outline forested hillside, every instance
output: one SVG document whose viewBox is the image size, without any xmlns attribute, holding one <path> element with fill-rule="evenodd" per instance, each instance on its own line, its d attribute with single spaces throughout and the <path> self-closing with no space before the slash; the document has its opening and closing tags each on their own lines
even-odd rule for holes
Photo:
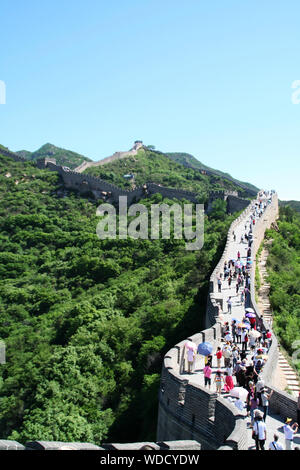
<svg viewBox="0 0 300 470">
<path fill-rule="evenodd" d="M 203 175 L 198 171 L 194 169 L 185 167 L 181 164 L 174 161 L 164 154 L 155 152 L 149 149 L 140 149 L 137 155 L 128 157 L 100 166 L 88 168 L 84 172 L 101 178 L 125 189 L 130 189 L 134 185 L 139 186 L 147 182 L 152 182 L 174 188 L 178 188 L 198 192 L 200 201 L 206 201 L 210 190 L 241 190 L 234 183 L 224 179 L 218 175 L 214 176 Z M 134 179 L 128 179 L 124 176 L 134 174 Z"/>
<path fill-rule="evenodd" d="M 216 206 L 209 219 L 205 217 L 205 247 L 197 252 L 186 252 L 184 240 L 99 240 L 96 235 L 96 226 L 99 220 L 96 216 L 96 204 L 72 192 L 62 193 L 60 179 L 57 173 L 38 169 L 31 163 L 19 163 L 0 155 L 0 338 L 6 342 L 6 364 L 0 366 L 0 434 L 3 439 L 8 438 L 20 441 L 41 440 L 82 441 L 100 443 L 104 441 L 126 442 L 155 439 L 158 389 L 162 357 L 177 341 L 202 328 L 201 319 L 205 309 L 209 276 L 218 260 L 224 244 L 228 227 L 234 217 L 226 216 L 222 204 Z M 205 178 L 196 181 L 191 170 L 186 169 L 183 177 L 205 193 L 209 188 L 209 179 Z M 169 181 L 162 176 L 162 182 L 170 185 L 176 181 L 180 184 L 181 173 L 171 172 Z M 116 166 L 116 182 L 122 181 L 123 168 Z M 142 200 L 146 204 L 163 200 L 158 193 L 150 200 Z M 139 178 L 144 179 L 146 172 Z"/>
<path fill-rule="evenodd" d="M 47 143 L 39 149 L 34 152 L 30 152 L 25 150 L 18 151 L 16 153 L 27 160 L 35 161 L 41 158 L 52 158 L 56 159 L 57 164 L 68 167 L 74 169 L 78 166 L 84 161 L 91 161 L 90 159 L 84 156 L 72 151 L 57 147 L 49 143 Z"/>
<path fill-rule="evenodd" d="M 193 156 L 187 153 L 181 152 L 170 152 L 165 154 L 175 161 L 186 166 L 193 168 L 202 170 L 206 170 L 224 178 L 228 179 L 234 183 L 241 184 L 246 187 L 253 191 L 258 192 L 259 188 L 247 182 L 243 182 L 236 179 L 232 177 L 229 173 L 225 173 L 219 170 L 214 169 L 204 164 L 198 160 Z"/>
<path fill-rule="evenodd" d="M 273 230 L 267 230 L 267 237 L 273 239 L 272 245 L 269 249 L 270 254 L 267 261 L 267 266 L 269 274 L 268 279 L 271 285 L 270 294 L 270 299 L 272 307 L 274 311 L 274 327 L 283 345 L 291 355 L 295 351 L 292 347 L 293 342 L 300 339 L 300 215 L 290 207 L 280 207 L 280 218 L 278 222 L 279 231 Z M 300 371 L 300 365 L 298 362 L 298 368 Z"/>
</svg>

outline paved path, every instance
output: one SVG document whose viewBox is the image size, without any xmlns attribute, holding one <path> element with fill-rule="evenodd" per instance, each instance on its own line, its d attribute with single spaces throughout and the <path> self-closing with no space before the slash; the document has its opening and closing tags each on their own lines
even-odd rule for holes
<svg viewBox="0 0 300 470">
<path fill-rule="evenodd" d="M 221 320 L 230 324 L 233 318 L 242 321 L 245 314 L 245 310 L 244 306 L 241 302 L 241 295 L 236 293 L 236 282 L 234 279 L 229 289 L 228 282 L 223 280 L 222 291 L 218 296 L 223 300 L 223 311 L 220 315 Z M 250 215 L 235 228 L 236 241 L 232 240 L 228 249 L 229 259 L 237 259 L 237 252 L 240 251 L 241 259 L 246 261 L 247 255 L 248 243 L 241 243 L 241 236 L 249 232 Z M 274 431 L 278 432 L 280 436 L 279 440 L 285 449 L 284 435 L 282 429 L 284 423 L 282 418 L 278 415 L 270 414 L 266 419 L 267 431 L 267 439 L 265 448 L 268 449 L 269 444 L 273 439 Z M 182 374 L 181 377 L 192 383 L 198 384 L 204 387 L 204 378 L 203 374 L 204 362 L 204 357 L 197 354 L 194 367 L 193 374 Z M 246 409 L 243 413 L 247 422 L 248 432 L 248 449 L 255 449 L 255 443 L 252 437 L 252 430 L 250 427 L 250 418 L 246 416 Z M 213 384 L 214 376 L 217 369 L 217 361 L 214 354 L 212 366 L 213 370 L 211 391 L 215 391 L 215 384 Z M 232 298 L 232 312 L 230 315 L 227 310 L 227 300 L 230 295 Z M 300 436 L 298 433 L 294 439 L 295 445 L 300 445 Z M 221 396 L 228 400 L 234 400 L 223 392 Z M 246 360 L 250 359 L 249 353 Z M 233 377 L 234 382 L 236 385 L 235 377 Z M 225 343 L 220 343 L 221 347 Z M 246 224 L 247 230 L 244 229 Z"/>
</svg>

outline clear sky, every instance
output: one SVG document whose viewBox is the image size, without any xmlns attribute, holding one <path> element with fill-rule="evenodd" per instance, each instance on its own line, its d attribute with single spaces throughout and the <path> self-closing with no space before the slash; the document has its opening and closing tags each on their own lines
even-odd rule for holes
<svg viewBox="0 0 300 470">
<path fill-rule="evenodd" d="M 139 139 L 163 151 L 182 151 L 190 153 L 209 166 L 231 173 L 235 177 L 267 189 L 276 189 L 281 199 L 300 199 L 300 161 L 299 154 L 300 120 L 300 104 L 292 103 L 292 83 L 300 78 L 300 2 L 287 0 L 87 0 L 0 0 L 0 79 L 6 83 L 6 105 L 0 105 L 0 143 L 15 151 L 23 149 L 34 151 L 47 142 L 81 153 L 95 160 L 111 155 L 114 151 L 130 149 L 134 140 Z"/>
</svg>

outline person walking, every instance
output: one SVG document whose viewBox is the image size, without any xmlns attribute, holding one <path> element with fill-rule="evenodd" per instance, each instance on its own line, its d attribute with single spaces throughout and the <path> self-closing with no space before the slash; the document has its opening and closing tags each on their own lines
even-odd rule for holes
<svg viewBox="0 0 300 470">
<path fill-rule="evenodd" d="M 217 281 L 218 287 L 218 292 L 221 293 L 222 286 L 222 282 L 220 276 Z"/>
<path fill-rule="evenodd" d="M 231 314 L 232 310 L 232 303 L 231 296 L 230 296 L 227 301 L 228 311 L 229 314 Z"/>
<path fill-rule="evenodd" d="M 292 425 L 289 424 L 293 421 L 292 420 L 291 418 L 287 418 L 285 424 L 283 428 L 285 437 L 286 450 L 293 450 L 293 442 L 294 434 L 297 433 L 298 429 L 298 425 L 299 424 L 295 423 Z"/>
<path fill-rule="evenodd" d="M 264 447 L 267 436 L 266 425 L 263 420 L 261 414 L 258 414 L 256 419 L 254 422 L 253 431 L 253 435 L 255 439 L 256 445 L 256 450 L 264 450 Z"/>
<path fill-rule="evenodd" d="M 258 398 L 256 398 L 254 394 L 249 394 L 250 398 L 249 401 L 250 409 L 251 425 L 253 428 L 254 424 L 254 414 L 256 410 L 258 410 L 259 401 Z"/>
</svg>

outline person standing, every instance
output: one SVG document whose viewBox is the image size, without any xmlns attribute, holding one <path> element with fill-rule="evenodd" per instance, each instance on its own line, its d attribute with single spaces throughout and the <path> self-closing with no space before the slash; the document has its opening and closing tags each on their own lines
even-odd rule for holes
<svg viewBox="0 0 300 470">
<path fill-rule="evenodd" d="M 291 418 L 287 418 L 285 424 L 283 428 L 285 437 L 286 449 L 287 450 L 293 450 L 293 441 L 294 435 L 298 430 L 298 425 L 299 424 L 295 423 L 291 426 L 290 424 L 292 421 L 292 419 Z"/>
<path fill-rule="evenodd" d="M 261 400 L 264 413 L 263 416 L 263 421 L 266 422 L 266 418 L 268 413 L 269 404 L 269 400 L 273 393 L 273 389 L 271 392 L 272 393 L 267 393 L 266 389 L 264 387 L 261 391 Z"/>
<path fill-rule="evenodd" d="M 262 404 L 261 395 L 263 389 L 264 391 L 264 385 L 265 385 L 264 381 L 260 376 L 256 384 L 256 390 L 257 396 L 260 402 L 260 406 L 264 406 Z"/>
<path fill-rule="evenodd" d="M 232 375 L 231 375 L 227 372 L 224 373 L 225 379 L 224 388 L 225 392 L 230 392 L 234 387 L 234 385 Z"/>
<path fill-rule="evenodd" d="M 218 346 L 216 354 L 217 362 L 217 368 L 220 369 L 221 365 L 221 359 L 223 354 L 220 346 L 219 348 Z"/>
<path fill-rule="evenodd" d="M 276 432 L 273 437 L 273 441 L 269 444 L 269 450 L 283 450 L 283 446 L 278 442 L 279 438 L 279 436 Z"/>
<path fill-rule="evenodd" d="M 242 339 L 242 351 L 247 351 L 247 347 L 248 337 L 246 329 L 243 329 L 242 332 L 241 341 Z"/>
<path fill-rule="evenodd" d="M 242 330 L 243 329 L 239 326 L 237 326 L 236 334 L 237 338 L 237 344 L 241 344 Z"/>
<path fill-rule="evenodd" d="M 191 374 L 194 365 L 195 355 L 195 351 L 192 349 L 188 349 L 187 353 L 188 369 L 188 373 Z"/>
<path fill-rule="evenodd" d="M 217 281 L 218 285 L 218 292 L 221 293 L 222 286 L 222 282 L 220 276 Z"/>
<path fill-rule="evenodd" d="M 230 364 L 232 355 L 232 351 L 230 346 L 228 345 L 230 344 L 225 344 L 223 348 L 223 349 L 224 365 L 225 369 Z"/>
<path fill-rule="evenodd" d="M 203 370 L 204 376 L 204 377 L 205 386 L 209 386 L 208 387 L 210 391 L 211 385 L 211 377 L 212 371 L 210 362 L 208 362 L 206 366 L 205 366 Z"/>
<path fill-rule="evenodd" d="M 236 335 L 236 329 L 237 327 L 236 320 L 233 320 L 231 324 L 231 328 L 233 340 L 234 344 L 235 343 L 237 338 Z"/>
<path fill-rule="evenodd" d="M 214 382 L 216 385 L 216 392 L 219 394 L 217 395 L 221 395 L 222 384 L 223 382 L 223 377 L 220 369 L 218 369 L 215 376 Z"/>
</svg>

